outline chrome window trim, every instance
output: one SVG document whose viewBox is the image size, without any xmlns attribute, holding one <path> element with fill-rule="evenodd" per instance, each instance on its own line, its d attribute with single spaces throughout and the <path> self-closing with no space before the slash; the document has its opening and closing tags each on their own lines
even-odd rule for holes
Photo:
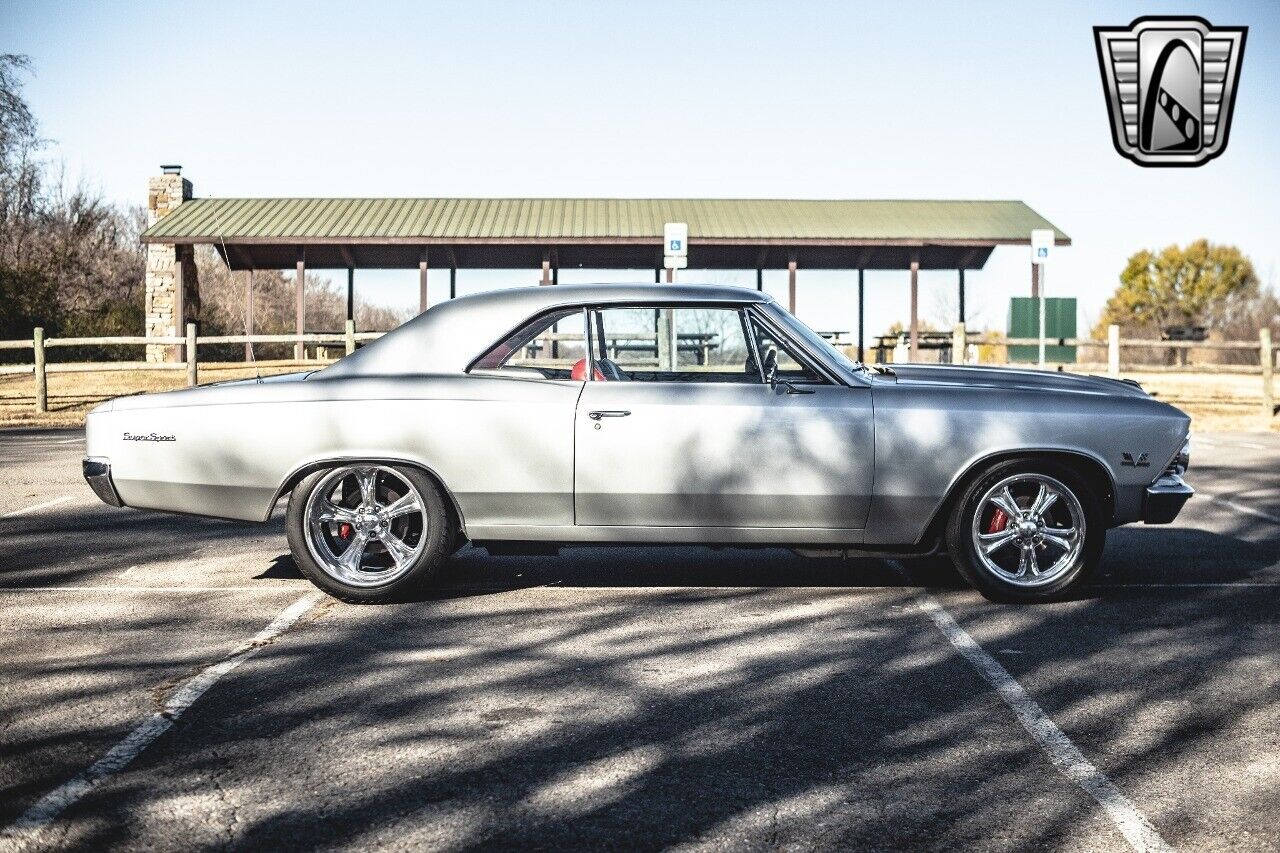
<svg viewBox="0 0 1280 853">
<path fill-rule="evenodd" d="M 477 364 L 488 356 L 496 348 L 504 343 L 516 332 L 543 318 L 562 313 L 566 320 L 575 310 L 581 310 L 584 323 L 584 345 L 589 349 L 588 329 L 585 327 L 588 307 L 584 305 L 564 304 L 545 309 L 529 316 L 508 330 L 487 346 L 469 362 L 463 371 L 464 375 L 471 375 L 479 371 L 484 372 L 476 375 L 495 376 L 508 375 L 500 372 L 503 368 L 478 368 Z M 543 376 L 543 381 L 574 381 Z M 588 355 L 590 369 L 594 364 Z"/>
<path fill-rule="evenodd" d="M 799 341 L 789 334 L 761 312 L 755 312 L 748 306 L 746 310 L 752 317 L 753 322 L 760 321 L 760 325 L 772 336 L 781 343 L 785 343 L 793 349 L 793 355 L 798 353 L 802 358 L 803 365 L 816 373 L 824 379 L 824 385 L 842 386 L 846 384 L 833 374 L 826 363 L 820 359 Z M 763 367 L 758 362 L 762 375 Z"/>
<path fill-rule="evenodd" d="M 690 307 L 709 307 L 735 311 L 744 325 L 743 331 L 754 354 L 754 343 L 745 324 L 745 315 L 751 303 L 675 300 L 660 300 L 617 303 L 592 304 L 585 307 L 589 315 L 594 314 L 599 317 L 599 311 L 616 309 L 652 308 L 656 309 L 669 308 L 674 309 Z M 743 384 L 747 383 L 717 383 L 713 382 L 697 383 L 675 380 L 646 380 L 642 384 L 651 385 L 686 385 Z M 589 348 L 594 352 L 594 345 L 597 332 L 588 318 L 587 325 L 592 344 Z M 763 375 L 757 355 L 756 361 L 757 371 L 762 385 L 764 384 Z M 593 369 L 588 377 L 588 381 L 607 381 L 595 379 Z"/>
</svg>

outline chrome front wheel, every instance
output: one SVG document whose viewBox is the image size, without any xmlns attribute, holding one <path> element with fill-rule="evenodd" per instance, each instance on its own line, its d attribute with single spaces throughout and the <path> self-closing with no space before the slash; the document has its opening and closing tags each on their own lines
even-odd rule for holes
<svg viewBox="0 0 1280 853">
<path fill-rule="evenodd" d="M 359 588 L 383 587 L 402 578 L 417 565 L 431 537 L 431 522 L 423 494 L 407 474 L 390 467 L 370 464 L 345 466 L 325 473 L 306 496 L 303 532 L 308 553 L 320 570 L 343 586 Z"/>
<path fill-rule="evenodd" d="M 1085 581 L 1100 560 L 1106 537 L 1107 519 L 1104 506 L 1090 480 L 1068 465 L 1036 460 L 1013 460 L 995 465 L 970 483 L 955 505 L 946 529 L 947 546 L 960 574 L 988 598 L 1001 601 L 1046 601 L 1062 597 Z"/>
<path fill-rule="evenodd" d="M 1004 581 L 1019 587 L 1037 587 L 1053 583 L 1078 563 L 1085 542 L 1086 524 L 1084 511 L 1076 495 L 1060 481 L 1043 474 L 1027 473 L 1009 476 L 988 488 L 979 501 L 978 510 L 972 517 L 971 534 L 976 556 L 984 569 Z"/>
</svg>

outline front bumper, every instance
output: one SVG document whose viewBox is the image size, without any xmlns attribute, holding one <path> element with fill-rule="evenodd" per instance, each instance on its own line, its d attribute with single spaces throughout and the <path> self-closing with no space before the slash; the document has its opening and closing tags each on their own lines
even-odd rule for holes
<svg viewBox="0 0 1280 853">
<path fill-rule="evenodd" d="M 1143 502 L 1143 521 L 1148 524 L 1168 524 L 1176 518 L 1183 506 L 1194 493 L 1194 489 L 1187 485 L 1178 474 L 1165 473 L 1151 485 L 1147 487 Z"/>
<path fill-rule="evenodd" d="M 108 459 L 101 457 L 88 457 L 83 460 L 82 469 L 85 480 L 97 496 L 105 503 L 114 507 L 122 507 L 123 503 L 115 489 L 111 479 L 111 465 Z"/>
</svg>

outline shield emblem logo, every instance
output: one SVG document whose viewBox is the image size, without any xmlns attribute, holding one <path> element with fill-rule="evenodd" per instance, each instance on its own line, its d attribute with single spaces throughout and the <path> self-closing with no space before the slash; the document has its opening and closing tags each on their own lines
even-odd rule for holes
<svg viewBox="0 0 1280 853">
<path fill-rule="evenodd" d="M 1196 167 L 1220 155 L 1226 147 L 1248 27 L 1214 27 L 1199 17 L 1142 17 L 1127 27 L 1094 27 L 1100 69 L 1112 127 L 1113 141 L 1118 152 L 1141 166 Z"/>
</svg>

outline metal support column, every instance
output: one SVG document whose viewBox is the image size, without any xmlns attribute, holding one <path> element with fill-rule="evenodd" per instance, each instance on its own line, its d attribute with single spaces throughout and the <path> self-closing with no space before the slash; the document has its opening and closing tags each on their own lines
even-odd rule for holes
<svg viewBox="0 0 1280 853">
<path fill-rule="evenodd" d="M 919 324 L 918 323 L 918 281 L 919 263 L 918 258 L 913 257 L 910 263 L 910 316 L 909 339 L 909 361 L 915 361 L 917 357 Z"/>
<path fill-rule="evenodd" d="M 552 283 L 551 278 L 551 265 L 549 255 L 544 255 L 542 263 L 540 285 L 549 285 Z"/>
<path fill-rule="evenodd" d="M 251 269 L 248 272 L 248 279 L 246 289 L 245 326 L 245 335 L 252 335 L 254 323 L 253 300 L 253 291 L 255 280 L 255 271 Z M 246 342 L 244 346 L 245 362 L 253 361 L 252 343 Z"/>
<path fill-rule="evenodd" d="M 450 267 L 450 293 L 449 298 L 452 299 L 456 298 L 456 291 L 457 267 Z"/>
<path fill-rule="evenodd" d="M 865 343 L 864 339 L 865 327 L 864 319 L 865 315 L 865 299 L 864 272 L 861 268 L 857 270 L 858 274 L 858 321 L 857 334 L 858 360 L 863 362 Z"/>
<path fill-rule="evenodd" d="M 796 311 L 796 287 L 797 261 L 793 258 L 788 261 L 789 303 L 789 311 L 794 315 Z"/>
<path fill-rule="evenodd" d="M 420 313 L 428 309 L 428 283 L 429 271 L 428 250 L 424 247 L 421 253 L 419 265 L 419 309 Z"/>
<path fill-rule="evenodd" d="M 966 324 L 966 299 L 965 276 L 965 270 L 961 267 L 958 271 L 958 322 L 962 325 Z"/>
<path fill-rule="evenodd" d="M 174 319 L 173 336 L 181 337 L 185 334 L 186 311 L 185 304 L 186 300 L 185 287 L 185 266 L 188 261 L 186 256 L 185 247 L 181 245 L 174 245 L 175 261 L 174 271 L 175 281 L 173 308 Z M 186 361 L 185 346 L 181 345 L 175 348 L 176 362 Z"/>
<path fill-rule="evenodd" d="M 1039 265 L 1033 263 L 1031 266 L 1031 297 L 1038 300 L 1040 293 L 1040 272 Z"/>
<path fill-rule="evenodd" d="M 300 248 L 296 265 L 295 286 L 295 322 L 296 334 L 300 335 L 304 334 L 305 322 L 305 258 L 303 252 Z M 295 345 L 294 358 L 301 361 L 304 357 L 305 350 L 303 342 L 297 342 Z"/>
<path fill-rule="evenodd" d="M 763 269 L 758 267 L 756 270 L 756 287 L 757 291 L 763 291 Z"/>
<path fill-rule="evenodd" d="M 346 320 L 354 320 L 354 267 L 348 267 L 347 272 L 347 285 L 346 316 Z"/>
</svg>

